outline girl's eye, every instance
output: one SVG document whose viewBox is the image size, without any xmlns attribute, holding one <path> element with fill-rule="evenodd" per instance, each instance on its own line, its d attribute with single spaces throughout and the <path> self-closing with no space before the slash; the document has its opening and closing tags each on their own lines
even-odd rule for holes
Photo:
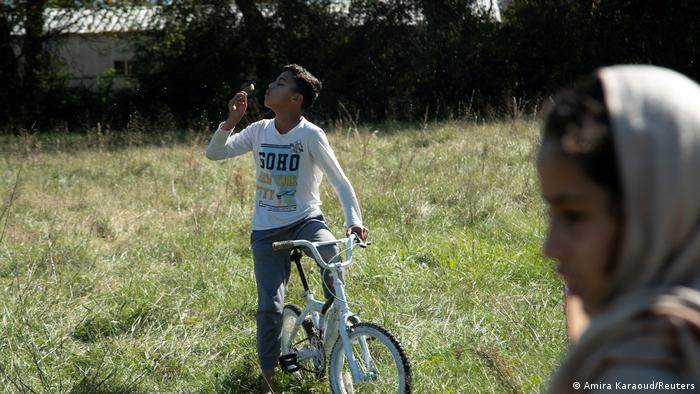
<svg viewBox="0 0 700 394">
<path fill-rule="evenodd" d="M 573 224 L 580 222 L 584 217 L 584 216 L 581 212 L 575 211 L 565 211 L 561 213 L 561 217 L 567 222 Z"/>
<path fill-rule="evenodd" d="M 549 216 L 551 221 L 556 220 L 560 221 L 565 224 L 570 225 L 575 225 L 579 223 L 585 219 L 585 213 L 579 210 L 571 209 L 554 209 L 550 208 L 549 212 Z"/>
</svg>

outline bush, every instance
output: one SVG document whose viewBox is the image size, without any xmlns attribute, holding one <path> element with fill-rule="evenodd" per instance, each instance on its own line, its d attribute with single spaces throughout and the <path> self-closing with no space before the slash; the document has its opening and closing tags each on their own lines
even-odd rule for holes
<svg viewBox="0 0 700 394">
<path fill-rule="evenodd" d="M 268 1 L 238 0 L 231 2 L 186 0 L 166 3 L 162 7 L 163 29 L 150 32 L 138 42 L 137 70 L 139 89 L 115 89 L 106 78 L 99 91 L 90 91 L 55 82 L 42 87 L 38 120 L 41 125 L 51 121 L 74 123 L 108 122 L 115 128 L 124 127 L 135 111 L 155 123 L 160 113 L 174 114 L 179 126 L 218 120 L 225 116 L 225 104 L 242 85 L 252 81 L 260 88 L 251 97 L 248 120 L 270 115 L 262 104 L 262 95 L 268 82 L 274 80 L 284 63 L 300 63 L 324 81 L 324 89 L 310 115 L 313 119 L 389 120 L 408 121 L 457 117 L 476 112 L 515 115 L 528 105 L 538 106 L 540 98 L 600 66 L 618 63 L 649 63 L 673 68 L 694 78 L 699 77 L 700 2 L 689 0 L 666 2 L 619 0 L 517 0 L 502 13 L 504 22 L 497 22 L 482 13 L 473 12 L 474 0 L 353 0 L 340 5 L 330 0 L 274 0 Z M 0 122 L 11 118 L 13 95 L 0 93 Z"/>
</svg>

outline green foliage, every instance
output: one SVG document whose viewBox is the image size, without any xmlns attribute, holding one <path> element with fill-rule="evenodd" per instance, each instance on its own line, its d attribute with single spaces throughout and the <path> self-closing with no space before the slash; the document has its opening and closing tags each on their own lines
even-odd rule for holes
<svg viewBox="0 0 700 394">
<path fill-rule="evenodd" d="M 254 392 L 259 386 L 255 345 L 256 294 L 249 240 L 251 215 L 255 190 L 254 164 L 247 156 L 218 163 L 204 159 L 204 142 L 194 135 L 175 141 L 160 140 L 160 133 L 99 134 L 95 130 L 88 135 L 40 134 L 0 138 L 0 214 L 0 231 L 5 230 L 0 249 L 0 391 L 136 393 L 141 392 Z M 563 289 L 552 265 L 540 255 L 544 215 L 533 167 L 533 152 L 538 139 L 537 125 L 530 120 L 487 124 L 460 121 L 409 126 L 383 124 L 331 131 L 328 137 L 358 196 L 373 245 L 357 253 L 356 263 L 345 273 L 351 306 L 365 320 L 383 324 L 400 338 L 413 365 L 417 393 L 508 392 L 541 392 L 566 346 L 562 308 Z M 324 213 L 334 234 L 343 233 L 342 209 L 330 184 L 321 186 Z M 276 391 L 291 393 L 328 393 L 328 381 L 298 381 L 279 373 Z M 286 301 L 303 303 L 300 280 L 293 271 Z M 320 292 L 320 273 L 309 260 L 304 260 L 312 288 Z"/>
<path fill-rule="evenodd" d="M 499 42 L 509 43 L 509 47 L 502 47 L 498 51 L 506 51 L 505 56 L 517 94 L 528 95 L 535 93 L 547 92 L 566 84 L 598 67 L 622 63 L 634 63 L 653 64 L 672 68 L 696 79 L 700 78 L 700 68 L 697 61 L 700 53 L 695 41 L 700 33 L 700 25 L 696 22 L 700 14 L 700 2 L 689 0 L 668 2 L 617 0 L 580 1 L 576 0 L 520 0 L 514 2 L 505 14 Z"/>
<path fill-rule="evenodd" d="M 126 117 L 135 110 L 138 93 L 131 89 L 117 88 L 111 85 L 112 77 L 107 72 L 99 78 L 97 89 L 69 86 L 68 77 L 58 56 L 59 50 L 54 44 L 61 39 L 67 24 L 62 28 L 54 25 L 51 31 L 46 31 L 46 8 L 88 8 L 94 10 L 102 8 L 121 7 L 147 4 L 146 0 L 19 0 L 0 3 L 0 87 L 0 124 L 4 125 L 3 132 L 16 132 L 34 127 L 64 129 L 69 126 L 109 122 L 118 125 L 123 125 Z"/>
<path fill-rule="evenodd" d="M 145 50 L 143 64 L 149 64 L 148 59 L 158 59 L 173 69 L 198 70 L 182 59 L 205 59 L 235 52 L 239 57 L 226 62 L 229 69 L 210 74 L 195 72 L 188 78 L 173 79 L 170 84 L 158 78 L 153 79 L 153 86 L 179 92 L 167 105 L 173 106 L 172 100 L 182 103 L 175 112 L 186 117 L 202 111 L 221 117 L 225 101 L 245 79 L 255 80 L 261 88 L 275 76 L 281 65 L 291 62 L 301 63 L 321 77 L 326 85 L 313 111 L 332 118 L 375 120 L 415 120 L 427 118 L 443 119 L 496 108 L 495 114 L 511 113 L 513 96 L 522 99 L 516 106 L 537 106 L 541 97 L 600 66 L 615 63 L 651 63 L 671 67 L 696 78 L 700 74 L 696 60 L 698 48 L 693 39 L 698 36 L 698 24 L 693 22 L 700 14 L 700 5 L 692 1 L 662 3 L 615 0 L 588 2 L 575 1 L 527 0 L 514 2 L 504 13 L 503 22 L 498 24 L 484 14 L 472 11 L 473 0 L 422 1 L 418 0 L 367 1 L 355 0 L 349 2 L 348 12 L 337 13 L 329 1 L 268 1 L 271 13 L 257 20 L 263 27 L 253 29 L 249 23 L 210 22 L 197 25 L 196 35 L 185 29 L 176 30 L 181 43 L 191 43 L 186 54 L 170 57 Z M 211 79 L 232 82 L 215 94 L 191 95 L 198 87 L 216 84 Z M 199 29 L 212 30 L 221 37 L 204 46 L 198 43 Z M 141 79 L 146 84 L 161 71 Z M 228 34 L 223 37 L 221 26 L 228 26 Z M 208 63 L 216 71 L 218 64 Z M 169 75 L 165 68 L 160 75 Z"/>
<path fill-rule="evenodd" d="M 159 102 L 165 105 L 182 119 L 192 119 L 211 113 L 212 117 L 219 118 L 225 108 L 231 92 L 239 88 L 240 84 L 248 79 L 245 65 L 252 59 L 247 55 L 248 48 L 242 44 L 243 35 L 240 18 L 232 7 L 217 1 L 207 2 L 174 2 L 163 7 L 162 15 L 166 21 L 164 29 L 151 32 L 147 41 L 142 42 L 136 70 L 142 82 L 142 94 L 146 97 L 148 102 Z"/>
<path fill-rule="evenodd" d="M 0 123 L 20 117 L 26 129 L 35 121 L 43 131 L 53 121 L 89 127 L 98 122 L 122 130 L 136 111 L 150 122 L 159 122 L 161 113 L 181 126 L 203 121 L 217 121 L 224 116 L 225 104 L 244 83 L 254 82 L 259 88 L 251 97 L 250 120 L 269 114 L 262 104 L 266 84 L 275 78 L 284 63 L 301 63 L 323 80 L 324 89 L 309 116 L 349 122 L 363 121 L 449 119 L 478 115 L 509 115 L 538 108 L 547 95 L 598 67 L 618 63 L 650 63 L 672 68 L 699 79 L 700 2 L 689 0 L 662 2 L 647 0 L 524 0 L 512 1 L 499 22 L 473 10 L 474 0 L 350 0 L 342 11 L 333 0 L 153 1 L 161 6 L 162 28 L 135 37 L 138 50 L 135 68 L 140 85 L 125 90 L 104 84 L 97 90 L 70 87 L 50 69 L 58 66 L 37 49 L 46 37 L 35 36 L 32 61 L 38 69 L 20 79 L 19 59 L 12 55 L 10 29 L 31 8 L 0 6 L 0 54 L 0 81 L 9 88 L 0 92 Z M 68 6 L 124 6 L 142 1 L 94 2 L 54 1 L 45 4 Z M 22 109 L 35 111 L 29 123 Z M 38 14 L 34 12 L 33 25 L 40 25 Z"/>
</svg>

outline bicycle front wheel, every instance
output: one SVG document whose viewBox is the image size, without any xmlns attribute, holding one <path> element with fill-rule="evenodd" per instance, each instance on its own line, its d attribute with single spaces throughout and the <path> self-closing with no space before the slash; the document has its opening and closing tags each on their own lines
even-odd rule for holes
<svg viewBox="0 0 700 394">
<path fill-rule="evenodd" d="M 353 355 L 362 373 L 366 379 L 362 381 L 353 381 L 351 369 L 347 359 L 341 338 L 336 341 L 330 356 L 330 384 L 332 392 L 341 394 L 368 393 L 410 393 L 412 389 L 412 377 L 410 364 L 398 340 L 389 332 L 381 326 L 370 323 L 360 323 L 351 329 L 349 336 Z"/>
</svg>

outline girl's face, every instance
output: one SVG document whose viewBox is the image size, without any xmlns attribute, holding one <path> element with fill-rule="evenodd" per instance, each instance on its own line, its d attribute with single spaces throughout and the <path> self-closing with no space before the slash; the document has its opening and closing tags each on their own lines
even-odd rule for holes
<svg viewBox="0 0 700 394">
<path fill-rule="evenodd" d="M 544 254 L 558 263 L 558 270 L 565 282 L 569 293 L 581 298 L 584 308 L 589 315 L 597 311 L 608 289 L 611 264 L 617 252 L 617 245 L 620 238 L 620 220 L 616 214 L 616 207 L 608 191 L 588 177 L 577 162 L 563 154 L 558 146 L 551 142 L 544 142 L 540 150 L 537 162 L 537 166 L 543 197 L 548 207 L 549 223 L 543 247 Z"/>
</svg>

